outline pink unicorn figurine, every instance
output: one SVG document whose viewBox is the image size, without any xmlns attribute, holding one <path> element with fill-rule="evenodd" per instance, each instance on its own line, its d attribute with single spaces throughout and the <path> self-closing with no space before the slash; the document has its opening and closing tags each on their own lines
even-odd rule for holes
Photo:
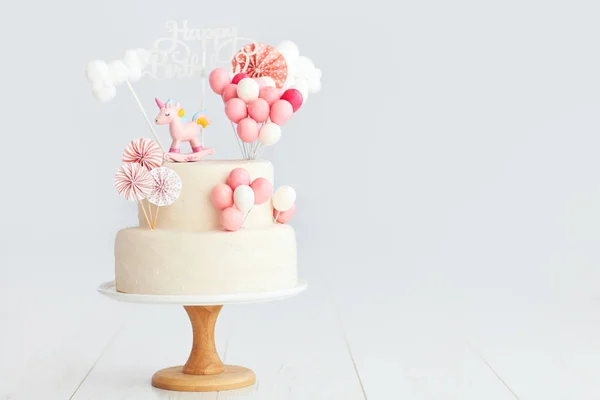
<svg viewBox="0 0 600 400">
<path fill-rule="evenodd" d="M 170 98 L 167 102 L 163 103 L 156 97 L 155 101 L 160 110 L 155 120 L 156 124 L 161 125 L 169 124 L 169 131 L 172 139 L 172 143 L 167 157 L 174 161 L 196 161 L 208 154 L 214 154 L 214 149 L 210 148 L 204 148 L 198 136 L 201 125 L 204 129 L 211 123 L 205 115 L 198 112 L 193 115 L 191 122 L 185 122 L 181 119 L 184 115 L 184 111 L 178 102 L 174 104 Z M 180 147 L 182 142 L 189 142 L 193 153 L 180 155 Z"/>
</svg>

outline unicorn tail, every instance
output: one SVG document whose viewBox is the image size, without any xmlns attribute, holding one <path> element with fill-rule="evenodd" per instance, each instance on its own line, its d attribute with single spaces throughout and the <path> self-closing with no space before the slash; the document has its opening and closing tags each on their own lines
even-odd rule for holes
<svg viewBox="0 0 600 400">
<path fill-rule="evenodd" d="M 205 128 L 212 123 L 211 122 L 202 112 L 195 112 L 192 117 L 192 121 L 197 123 L 197 124 L 203 126 L 201 127 Z"/>
</svg>

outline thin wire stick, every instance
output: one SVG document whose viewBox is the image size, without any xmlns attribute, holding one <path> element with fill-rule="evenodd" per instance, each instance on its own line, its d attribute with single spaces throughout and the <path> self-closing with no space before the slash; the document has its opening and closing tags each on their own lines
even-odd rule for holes
<svg viewBox="0 0 600 400">
<path fill-rule="evenodd" d="M 238 146 L 243 157 L 244 155 L 244 153 L 241 144 L 241 142 L 238 136 L 237 135 L 236 130 L 232 121 L 231 124 L 236 141 L 238 144 Z"/>
<path fill-rule="evenodd" d="M 153 225 L 153 229 L 155 229 L 156 228 L 157 220 L 159 212 L 160 207 L 156 205 L 155 208 L 156 206 L 156 212 L 154 218 Z"/>
<path fill-rule="evenodd" d="M 243 220 L 242 225 L 242 227 L 248 217 L 253 208 L 251 208 L 246 215 Z"/>
<path fill-rule="evenodd" d="M 151 132 L 154 137 L 154 139 L 158 144 L 162 151 L 164 152 L 164 149 L 151 123 L 149 118 L 144 109 L 138 97 L 129 80 L 126 80 L 127 85 L 129 88 L 141 111 L 144 116 L 149 128 Z"/>
<path fill-rule="evenodd" d="M 279 218 L 281 212 L 279 211 L 278 211 L 275 217 L 275 221 L 273 222 L 277 223 L 277 219 Z"/>
<path fill-rule="evenodd" d="M 142 201 L 140 200 L 139 202 L 145 216 L 146 220 L 148 224 L 148 228 L 149 227 L 151 231 L 152 230 L 154 229 L 151 223 L 145 208 Z"/>
</svg>

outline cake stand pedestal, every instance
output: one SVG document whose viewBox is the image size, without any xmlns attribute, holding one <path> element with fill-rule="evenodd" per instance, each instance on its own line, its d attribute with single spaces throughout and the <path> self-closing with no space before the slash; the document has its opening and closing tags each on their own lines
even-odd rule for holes
<svg viewBox="0 0 600 400">
<path fill-rule="evenodd" d="M 97 290 L 110 298 L 121 301 L 152 304 L 168 304 L 184 306 L 191 322 L 193 333 L 193 342 L 190 355 L 185 365 L 167 368 L 157 371 L 152 378 L 152 385 L 161 389 L 190 392 L 205 392 L 231 390 L 253 385 L 256 380 L 254 372 L 245 367 L 230 365 L 224 365 L 217 352 L 214 338 L 215 326 L 220 312 L 224 304 L 229 304 L 259 302 L 284 299 L 298 294 L 306 289 L 307 285 L 305 281 L 298 281 L 297 285 L 291 289 L 269 292 L 235 294 L 229 295 L 147 295 L 129 294 L 118 292 L 113 281 L 102 284 Z"/>
</svg>

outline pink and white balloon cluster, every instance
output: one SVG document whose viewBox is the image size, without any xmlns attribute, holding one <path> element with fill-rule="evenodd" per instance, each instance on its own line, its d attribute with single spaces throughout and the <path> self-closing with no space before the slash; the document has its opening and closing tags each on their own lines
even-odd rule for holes
<svg viewBox="0 0 600 400">
<path fill-rule="evenodd" d="M 256 178 L 252 182 L 248 171 L 242 168 L 235 168 L 230 173 L 225 184 L 219 184 L 215 186 L 211 192 L 210 197 L 212 203 L 214 207 L 221 211 L 220 221 L 223 228 L 228 231 L 237 231 L 242 227 L 243 223 L 254 206 L 262 204 L 269 200 L 273 191 L 273 187 L 271 182 L 264 178 Z"/>
<path fill-rule="evenodd" d="M 246 144 L 245 153 L 246 158 L 252 159 L 256 158 L 256 151 L 259 145 L 266 146 L 274 145 L 281 139 L 281 128 L 301 106 L 303 102 L 303 96 L 299 90 L 291 88 L 284 91 L 276 87 L 272 78 L 268 77 L 251 78 L 248 74 L 241 72 L 231 78 L 229 72 L 224 69 L 219 68 L 212 71 L 209 77 L 210 86 L 215 93 L 221 95 L 225 105 L 225 114 L 232 123 L 237 124 L 236 132 L 240 140 Z"/>
</svg>

